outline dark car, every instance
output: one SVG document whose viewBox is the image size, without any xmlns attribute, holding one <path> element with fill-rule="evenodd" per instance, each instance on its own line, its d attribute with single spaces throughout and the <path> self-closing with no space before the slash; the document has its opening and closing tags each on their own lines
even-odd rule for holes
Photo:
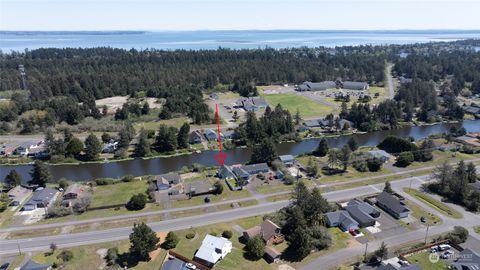
<svg viewBox="0 0 480 270">
<path fill-rule="evenodd" d="M 2 264 L 0 267 L 0 270 L 7 270 L 10 264 L 8 263 L 4 263 L 6 264 Z"/>
</svg>

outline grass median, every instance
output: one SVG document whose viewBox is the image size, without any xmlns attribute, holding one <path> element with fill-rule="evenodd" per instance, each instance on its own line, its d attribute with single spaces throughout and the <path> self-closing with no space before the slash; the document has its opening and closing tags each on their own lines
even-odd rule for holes
<svg viewBox="0 0 480 270">
<path fill-rule="evenodd" d="M 442 202 L 437 200 L 430 196 L 417 190 L 408 188 L 404 188 L 403 190 L 408 194 L 415 197 L 417 199 L 434 208 L 441 213 L 449 217 L 457 219 L 461 219 L 463 216 L 461 213 L 453 209 Z"/>
</svg>

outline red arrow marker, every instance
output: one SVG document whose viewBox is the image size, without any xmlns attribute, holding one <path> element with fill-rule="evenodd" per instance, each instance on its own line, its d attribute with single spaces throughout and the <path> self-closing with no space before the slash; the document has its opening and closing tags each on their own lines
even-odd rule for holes
<svg viewBox="0 0 480 270">
<path fill-rule="evenodd" d="M 224 153 L 223 152 L 222 148 L 222 144 L 220 128 L 219 116 L 218 109 L 218 104 L 216 104 L 216 112 L 215 117 L 216 115 L 217 128 L 218 140 L 217 138 L 219 150 L 219 154 L 214 156 L 219 165 L 219 166 L 223 166 L 225 162 L 226 158 L 226 154 Z"/>
</svg>

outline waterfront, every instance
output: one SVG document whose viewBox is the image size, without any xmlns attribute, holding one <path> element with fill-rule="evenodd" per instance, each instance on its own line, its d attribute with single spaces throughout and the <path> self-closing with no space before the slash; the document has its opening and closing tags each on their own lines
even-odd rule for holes
<svg viewBox="0 0 480 270">
<path fill-rule="evenodd" d="M 214 157 L 218 151 L 203 151 L 205 152 L 161 158 L 141 159 L 137 159 L 114 162 L 102 163 L 91 163 L 76 165 L 48 165 L 55 180 L 64 177 L 70 180 L 81 181 L 86 181 L 101 177 L 118 177 L 129 174 L 137 176 L 142 175 L 159 174 L 178 170 L 185 166 L 190 166 L 196 163 L 206 166 L 215 166 L 216 164 Z M 389 135 L 394 135 L 402 137 L 412 137 L 416 139 L 424 138 L 432 134 L 447 132 L 453 124 L 448 124 L 444 123 L 433 125 L 408 127 L 392 130 L 350 135 L 346 136 L 331 137 L 327 138 L 328 144 L 332 147 L 342 147 L 352 135 L 360 146 L 375 146 L 384 138 Z M 277 145 L 278 155 L 287 154 L 298 155 L 310 152 L 318 146 L 319 139 L 308 139 L 300 142 L 290 142 Z M 226 164 L 244 163 L 249 160 L 251 153 L 251 149 L 247 148 L 241 148 L 227 151 L 226 150 L 227 157 Z M 21 174 L 23 179 L 26 180 L 30 178 L 29 173 L 31 169 L 31 165 L 9 165 L 7 166 L 0 166 L 0 179 L 4 179 L 11 169 L 14 169 Z M 480 120 L 467 120 L 462 123 L 466 130 L 470 132 L 480 132 Z"/>
</svg>

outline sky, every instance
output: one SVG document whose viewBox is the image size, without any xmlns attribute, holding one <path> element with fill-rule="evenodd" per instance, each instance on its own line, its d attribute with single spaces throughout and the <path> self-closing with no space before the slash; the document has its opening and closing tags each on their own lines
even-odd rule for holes
<svg viewBox="0 0 480 270">
<path fill-rule="evenodd" d="M 216 30 L 282 29 L 331 30 L 384 30 L 407 29 L 480 29 L 480 0 L 419 0 L 415 1 L 411 0 L 285 0 L 210 0 L 206 1 L 196 0 L 0 0 L 0 30 L 12 30 L 27 31 L 42 30 L 46 31 L 61 30 L 71 31 L 86 30 Z"/>
</svg>

